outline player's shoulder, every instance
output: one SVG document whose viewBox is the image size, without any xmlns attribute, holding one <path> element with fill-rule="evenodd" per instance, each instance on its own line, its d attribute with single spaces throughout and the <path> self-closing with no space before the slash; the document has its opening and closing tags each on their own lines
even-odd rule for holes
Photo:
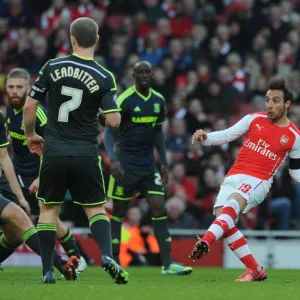
<svg viewBox="0 0 300 300">
<path fill-rule="evenodd" d="M 297 144 L 300 144 L 300 131 L 295 124 L 291 121 L 290 120 L 290 125 L 289 123 L 288 129 L 292 132 L 294 136 L 296 141 L 297 141 Z"/>
<path fill-rule="evenodd" d="M 165 99 L 163 95 L 157 91 L 152 88 L 150 90 L 153 96 L 153 98 L 157 100 L 158 99 L 164 102 L 165 102 Z"/>
<path fill-rule="evenodd" d="M 44 75 L 45 71 L 50 68 L 58 64 L 60 64 L 69 59 L 70 57 L 70 55 L 66 55 L 68 56 L 63 56 L 56 58 L 49 59 L 43 66 L 40 71 L 39 74 L 40 75 Z"/>
<path fill-rule="evenodd" d="M 135 94 L 135 91 L 134 86 L 131 86 L 125 90 L 118 96 L 118 101 L 117 99 L 118 104 L 122 103 L 123 102 L 131 96 Z"/>
<path fill-rule="evenodd" d="M 95 60 L 92 60 L 93 66 L 97 69 L 98 73 L 99 74 L 105 79 L 113 80 L 114 84 L 115 82 L 115 78 L 112 72 L 104 67 L 104 66 Z"/>
<path fill-rule="evenodd" d="M 251 112 L 253 113 L 249 113 L 248 115 L 254 117 L 260 117 L 267 118 L 267 113 L 265 112 Z"/>
<path fill-rule="evenodd" d="M 252 112 L 254 113 L 250 113 L 244 117 L 247 118 L 250 123 L 252 123 L 254 121 L 258 121 L 259 119 L 262 120 L 266 120 L 268 117 L 266 112 Z"/>
</svg>

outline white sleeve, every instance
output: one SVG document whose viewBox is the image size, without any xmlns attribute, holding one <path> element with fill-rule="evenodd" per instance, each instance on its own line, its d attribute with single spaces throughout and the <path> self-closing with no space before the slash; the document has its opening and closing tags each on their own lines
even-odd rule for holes
<svg viewBox="0 0 300 300">
<path fill-rule="evenodd" d="M 235 140 L 246 133 L 249 129 L 249 127 L 252 121 L 256 116 L 254 115 L 250 115 L 248 114 L 239 121 L 236 124 L 229 128 L 225 130 L 212 132 L 207 134 L 208 138 L 202 144 L 206 146 L 215 145 L 221 145 Z"/>
<path fill-rule="evenodd" d="M 298 182 L 300 182 L 300 138 L 298 134 L 296 137 L 296 140 L 292 149 L 290 150 L 289 155 L 289 173 L 292 178 Z"/>
</svg>

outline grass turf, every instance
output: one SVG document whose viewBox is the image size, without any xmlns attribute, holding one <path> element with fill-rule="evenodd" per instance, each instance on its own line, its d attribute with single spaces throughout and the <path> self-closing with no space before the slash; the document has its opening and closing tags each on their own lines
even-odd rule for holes
<svg viewBox="0 0 300 300">
<path fill-rule="evenodd" d="M 167 300 L 171 299 L 198 300 L 209 300 L 220 299 L 237 300 L 260 299 L 268 300 L 281 299 L 300 299 L 300 272 L 296 270 L 268 270 L 268 279 L 266 282 L 243 283 L 233 283 L 234 279 L 242 273 L 242 270 L 235 270 L 196 268 L 192 274 L 188 276 L 161 276 L 159 268 L 130 268 L 127 270 L 130 274 L 130 282 L 126 285 L 118 285 L 114 284 L 109 275 L 99 268 L 91 267 L 75 282 L 68 282 L 64 280 L 57 280 L 57 285 L 43 285 L 39 284 L 40 268 L 23 268 L 5 267 L 3 272 L 0 272 L 0 282 L 1 300 L 20 300 L 24 299 L 37 300 L 51 300 L 55 299 L 60 300 L 66 299 L 71 300 L 99 299 L 128 300 Z"/>
</svg>

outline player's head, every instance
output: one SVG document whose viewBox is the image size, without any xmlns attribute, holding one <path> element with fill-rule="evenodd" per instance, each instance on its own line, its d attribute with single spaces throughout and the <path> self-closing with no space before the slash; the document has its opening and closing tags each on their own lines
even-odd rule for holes
<svg viewBox="0 0 300 300">
<path fill-rule="evenodd" d="M 285 82 L 283 79 L 279 79 L 275 78 L 276 79 L 272 79 L 269 83 L 269 87 L 268 91 L 266 95 L 266 106 L 267 114 L 269 118 L 272 122 L 275 122 L 279 120 L 284 116 L 286 116 L 288 110 L 293 100 L 293 95 L 286 87 Z"/>
<path fill-rule="evenodd" d="M 71 23 L 70 28 L 71 43 L 74 51 L 79 48 L 85 48 L 83 49 L 92 48 L 95 46 L 99 39 L 98 31 L 98 27 L 97 23 L 93 20 L 89 18 L 85 17 L 83 17 L 75 20 Z"/>
<path fill-rule="evenodd" d="M 149 88 L 151 83 L 151 81 L 153 74 L 152 66 L 149 62 L 145 61 L 139 61 L 134 65 L 133 76 L 134 79 L 137 86 L 138 87 L 145 88 Z"/>
<path fill-rule="evenodd" d="M 30 88 L 30 77 L 29 73 L 25 70 L 20 68 L 13 68 L 8 74 L 6 80 L 6 89 L 8 96 L 8 102 L 10 106 L 14 109 L 18 110 L 22 108 L 24 106 L 26 99 L 28 92 L 29 94 Z"/>
</svg>

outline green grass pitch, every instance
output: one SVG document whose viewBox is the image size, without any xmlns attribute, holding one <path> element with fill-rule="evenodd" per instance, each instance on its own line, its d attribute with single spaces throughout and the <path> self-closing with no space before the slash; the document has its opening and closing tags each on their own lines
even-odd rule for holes
<svg viewBox="0 0 300 300">
<path fill-rule="evenodd" d="M 199 268 L 194 269 L 194 272 L 189 276 L 168 277 L 160 275 L 160 268 L 129 268 L 130 280 L 128 284 L 122 286 L 114 284 L 110 277 L 100 268 L 90 267 L 77 282 L 68 282 L 64 280 L 57 280 L 56 285 L 43 285 L 39 284 L 40 268 L 23 268 L 5 267 L 3 272 L 0 272 L 0 295 L 1 300 L 20 300 L 24 299 L 33 300 L 91 300 L 95 299 L 108 300 L 169 300 L 173 299 L 194 300 L 212 300 L 216 299 L 225 300 L 235 300 L 262 299 L 266 300 L 287 299 L 300 299 L 300 271 L 294 270 L 269 270 L 268 275 L 269 279 L 265 282 L 243 283 L 233 283 L 234 279 L 239 276 L 242 272 L 241 270 L 234 270 Z"/>
</svg>

